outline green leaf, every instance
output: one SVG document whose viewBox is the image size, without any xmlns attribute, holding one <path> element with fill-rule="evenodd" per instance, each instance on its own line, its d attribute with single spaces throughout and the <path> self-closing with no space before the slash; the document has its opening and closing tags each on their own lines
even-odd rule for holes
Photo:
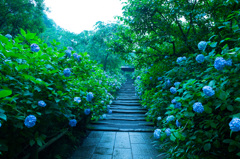
<svg viewBox="0 0 240 159">
<path fill-rule="evenodd" d="M 1 113 L 0 116 L 0 118 L 6 121 L 7 121 L 7 116 L 5 114 Z"/>
<path fill-rule="evenodd" d="M 1 90 L 0 93 L 0 98 L 3 98 L 8 96 L 12 94 L 12 90 Z"/>
<path fill-rule="evenodd" d="M 211 149 L 211 145 L 212 144 L 208 143 L 204 145 L 204 149 L 205 151 L 209 151 Z"/>
<path fill-rule="evenodd" d="M 43 144 L 42 140 L 40 139 L 42 138 L 37 138 L 36 140 L 38 145 L 41 147 Z"/>
<path fill-rule="evenodd" d="M 191 112 L 186 112 L 183 114 L 187 117 L 193 117 L 195 114 Z"/>
<path fill-rule="evenodd" d="M 232 105 L 228 105 L 227 108 L 229 111 L 233 111 L 234 109 L 234 107 Z"/>
<path fill-rule="evenodd" d="M 223 143 L 229 143 L 233 141 L 232 139 L 227 139 L 223 140 Z"/>
<path fill-rule="evenodd" d="M 176 138 L 172 133 L 170 136 L 170 140 L 174 142 L 176 139 Z"/>
<path fill-rule="evenodd" d="M 30 140 L 29 144 L 31 145 L 29 146 L 33 146 L 35 143 L 35 141 L 34 140 Z"/>
<path fill-rule="evenodd" d="M 240 97 L 237 97 L 235 100 L 235 101 L 240 102 Z"/>
<path fill-rule="evenodd" d="M 235 155 L 240 156 L 240 152 L 239 152 Z"/>
<path fill-rule="evenodd" d="M 217 42 L 212 42 L 214 43 L 210 43 L 211 48 L 212 47 L 216 47 L 217 46 Z"/>
<path fill-rule="evenodd" d="M 22 28 L 21 31 L 20 31 L 23 37 L 26 37 L 26 33 Z"/>
</svg>

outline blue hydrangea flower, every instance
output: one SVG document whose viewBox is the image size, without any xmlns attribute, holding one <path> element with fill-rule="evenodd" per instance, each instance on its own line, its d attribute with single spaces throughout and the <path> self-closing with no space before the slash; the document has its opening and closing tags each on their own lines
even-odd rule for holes
<svg viewBox="0 0 240 159">
<path fill-rule="evenodd" d="M 109 109 L 108 112 L 110 114 L 112 114 L 112 110 Z"/>
<path fill-rule="evenodd" d="M 181 84 L 181 82 L 175 82 L 174 84 L 175 88 L 176 86 Z"/>
<path fill-rule="evenodd" d="M 165 131 L 166 135 L 169 136 L 171 135 L 171 131 L 170 128 L 167 128 Z"/>
<path fill-rule="evenodd" d="M 63 72 L 63 73 L 65 77 L 69 77 L 71 74 L 71 72 L 69 68 L 65 68 Z"/>
<path fill-rule="evenodd" d="M 94 97 L 92 92 L 90 92 L 88 93 L 86 98 L 88 102 L 92 101 L 93 97 Z"/>
<path fill-rule="evenodd" d="M 12 39 L 12 36 L 10 34 L 6 34 L 5 37 L 9 38 L 7 39 Z"/>
<path fill-rule="evenodd" d="M 232 66 L 232 59 L 230 59 L 226 61 L 225 65 L 228 66 Z"/>
<path fill-rule="evenodd" d="M 31 46 L 31 51 L 36 52 L 37 52 L 41 49 L 40 48 L 37 44 L 31 44 L 30 48 Z"/>
<path fill-rule="evenodd" d="M 176 104 L 177 103 L 176 99 L 173 99 L 171 102 L 172 104 Z"/>
<path fill-rule="evenodd" d="M 42 107 L 45 107 L 46 105 L 46 103 L 42 100 L 40 101 L 38 101 L 38 105 Z"/>
<path fill-rule="evenodd" d="M 77 55 L 77 61 L 80 62 L 82 57 L 81 55 Z"/>
<path fill-rule="evenodd" d="M 161 136 L 161 130 L 159 129 L 155 129 L 154 133 L 154 137 L 155 139 L 159 139 Z"/>
<path fill-rule="evenodd" d="M 158 117 L 157 120 L 159 121 L 163 118 L 160 117 Z"/>
<path fill-rule="evenodd" d="M 106 78 L 108 78 L 108 75 L 106 75 Z"/>
<path fill-rule="evenodd" d="M 181 103 L 179 102 L 177 102 L 174 106 L 175 109 L 180 108 L 181 108 Z"/>
<path fill-rule="evenodd" d="M 167 122 L 167 123 L 174 120 L 176 118 L 172 115 L 168 116 L 166 120 Z"/>
<path fill-rule="evenodd" d="M 199 54 L 198 56 L 197 54 L 196 60 L 199 64 L 200 63 L 204 62 L 205 58 L 203 54 Z"/>
<path fill-rule="evenodd" d="M 34 126 L 35 126 L 37 119 L 34 115 L 30 115 L 26 117 L 24 123 L 26 127 L 30 128 Z"/>
<path fill-rule="evenodd" d="M 179 127 L 181 126 L 181 124 L 177 119 L 176 121 L 176 126 Z"/>
<path fill-rule="evenodd" d="M 79 97 L 74 97 L 74 102 L 80 103 L 81 102 L 81 98 Z"/>
<path fill-rule="evenodd" d="M 101 101 L 101 104 L 104 104 L 104 101 Z"/>
<path fill-rule="evenodd" d="M 161 79 L 162 81 L 162 77 L 158 77 L 159 82 Z"/>
<path fill-rule="evenodd" d="M 107 109 L 110 109 L 110 105 L 107 105 Z"/>
<path fill-rule="evenodd" d="M 69 121 L 69 125 L 72 127 L 75 127 L 77 123 L 77 120 L 76 119 L 72 119 Z"/>
<path fill-rule="evenodd" d="M 153 66 L 153 64 L 150 65 Z"/>
<path fill-rule="evenodd" d="M 151 67 L 147 68 L 150 69 L 151 69 Z"/>
<path fill-rule="evenodd" d="M 203 89 L 204 94 L 210 97 L 214 95 L 215 93 L 215 91 L 211 88 L 213 87 L 208 86 L 204 86 Z"/>
<path fill-rule="evenodd" d="M 187 60 L 186 59 L 185 55 L 184 57 L 182 57 L 183 60 Z"/>
<path fill-rule="evenodd" d="M 214 66 L 217 70 L 223 70 L 223 69 L 226 64 L 226 60 L 225 59 L 221 57 L 218 57 L 215 59 Z"/>
<path fill-rule="evenodd" d="M 110 99 L 109 104 L 112 104 L 112 100 L 111 101 Z"/>
<path fill-rule="evenodd" d="M 71 50 L 65 50 L 66 56 L 70 58 L 71 56 Z"/>
<path fill-rule="evenodd" d="M 193 111 L 197 112 L 198 113 L 202 113 L 204 110 L 204 108 L 201 102 L 198 102 L 194 103 L 193 107 Z"/>
<path fill-rule="evenodd" d="M 240 119 L 238 118 L 233 118 L 230 122 L 229 124 L 230 128 L 233 132 L 237 132 L 240 131 Z"/>
<path fill-rule="evenodd" d="M 71 47 L 67 47 L 67 49 L 73 51 L 73 48 Z"/>
<path fill-rule="evenodd" d="M 103 114 L 102 117 L 102 119 L 107 119 L 107 118 L 106 114 Z"/>
<path fill-rule="evenodd" d="M 183 59 L 182 57 L 178 57 L 176 62 L 179 63 L 180 63 L 184 60 Z"/>
<path fill-rule="evenodd" d="M 152 80 L 152 77 L 150 77 L 150 80 Z"/>
<path fill-rule="evenodd" d="M 137 76 L 137 79 L 140 80 L 140 76 Z"/>
<path fill-rule="evenodd" d="M 165 60 L 166 59 L 170 56 L 165 56 Z"/>
<path fill-rule="evenodd" d="M 167 87 L 170 87 L 171 85 L 171 83 L 169 79 L 168 78 L 166 85 L 167 83 Z"/>
<path fill-rule="evenodd" d="M 170 90 L 170 91 L 172 94 L 176 94 L 177 93 L 177 89 L 175 87 L 171 87 Z"/>
<path fill-rule="evenodd" d="M 0 122 L 0 127 L 2 127 L 2 124 Z"/>
<path fill-rule="evenodd" d="M 198 49 L 204 51 L 206 49 L 207 43 L 204 41 L 202 41 L 198 43 Z"/>
<path fill-rule="evenodd" d="M 90 109 L 85 109 L 84 112 L 85 115 L 89 115 L 91 111 Z"/>
<path fill-rule="evenodd" d="M 73 53 L 74 60 L 75 58 L 77 61 L 78 54 L 77 53 Z"/>
</svg>

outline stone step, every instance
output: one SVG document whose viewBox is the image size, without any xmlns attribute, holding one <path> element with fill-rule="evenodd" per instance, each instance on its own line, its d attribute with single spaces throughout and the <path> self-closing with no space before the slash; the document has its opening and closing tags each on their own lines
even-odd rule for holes
<svg viewBox="0 0 240 159">
<path fill-rule="evenodd" d="M 118 120 L 113 120 L 107 119 L 109 120 L 105 120 L 95 121 L 91 122 L 92 125 L 113 125 L 120 126 L 122 125 L 127 126 L 131 125 L 136 126 L 138 125 L 143 126 L 152 126 L 155 124 L 152 122 L 140 121 L 134 120 L 134 121 Z"/>
<path fill-rule="evenodd" d="M 118 102 L 114 102 L 110 105 L 117 105 L 130 106 L 141 106 L 141 104 L 139 102 L 131 103 Z"/>
<path fill-rule="evenodd" d="M 124 127 L 122 126 L 118 127 L 120 126 L 110 125 L 105 126 L 99 125 L 89 125 L 86 127 L 90 130 L 99 131 L 117 131 L 132 132 L 153 132 L 154 130 L 155 129 L 151 126 L 137 126 L 135 127 L 131 125 L 132 126 L 124 126 Z"/>
<path fill-rule="evenodd" d="M 111 104 L 110 109 L 121 109 L 134 110 L 143 110 L 147 111 L 148 110 L 144 108 L 139 106 L 133 106 L 119 105 L 112 105 Z"/>
<path fill-rule="evenodd" d="M 120 100 L 116 99 L 118 100 L 114 100 L 114 102 L 118 102 L 129 103 L 137 103 L 138 102 L 139 104 L 139 100 L 126 100 L 122 99 L 124 100 Z"/>
<path fill-rule="evenodd" d="M 127 114 L 125 113 L 134 114 L 144 114 L 147 112 L 144 110 L 123 110 L 115 109 L 111 109 L 112 111 L 112 113 L 123 113 Z"/>
<path fill-rule="evenodd" d="M 139 117 L 125 116 L 107 116 L 107 119 L 110 120 L 117 120 L 132 121 L 146 121 L 145 117 Z"/>
<path fill-rule="evenodd" d="M 107 114 L 107 117 L 125 117 L 129 118 L 127 117 L 131 118 L 142 117 L 146 117 L 146 115 L 144 114 L 129 114 L 117 113 L 113 113 L 111 114 Z"/>
<path fill-rule="evenodd" d="M 123 96 L 125 97 L 120 96 L 122 97 L 116 97 L 117 100 L 139 100 L 139 97 L 135 96 L 137 97 L 129 97 Z"/>
</svg>

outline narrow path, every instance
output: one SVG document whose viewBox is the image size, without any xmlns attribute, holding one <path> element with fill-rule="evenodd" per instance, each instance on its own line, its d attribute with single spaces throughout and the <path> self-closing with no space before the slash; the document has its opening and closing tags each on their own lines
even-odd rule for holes
<svg viewBox="0 0 240 159">
<path fill-rule="evenodd" d="M 152 143 L 153 139 L 151 138 L 153 134 L 153 123 L 149 122 L 146 122 L 145 117 L 146 110 L 142 108 L 135 94 L 135 90 L 133 84 L 133 80 L 128 80 L 123 86 L 119 92 L 116 100 L 112 102 L 111 109 L 113 113 L 107 115 L 107 120 L 101 120 L 97 122 L 92 122 L 89 128 L 91 131 L 89 135 L 84 141 L 82 145 L 76 150 L 70 159 L 163 159 L 164 156 L 156 156 L 160 153 L 153 147 Z"/>
</svg>

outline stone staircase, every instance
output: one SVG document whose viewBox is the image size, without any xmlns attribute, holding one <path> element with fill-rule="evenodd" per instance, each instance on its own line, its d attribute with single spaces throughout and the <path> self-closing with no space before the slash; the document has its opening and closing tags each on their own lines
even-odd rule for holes
<svg viewBox="0 0 240 159">
<path fill-rule="evenodd" d="M 127 80 L 127 81 L 122 87 L 119 91 L 116 100 L 114 100 L 110 107 L 111 111 L 112 109 L 112 114 L 107 114 L 107 119 L 105 120 L 101 120 L 92 122 L 88 127 L 89 130 L 102 131 L 118 131 L 137 132 L 152 132 L 153 130 L 153 123 L 151 122 L 147 122 L 145 119 L 145 113 L 148 111 L 140 106 L 139 100 L 137 96 L 135 96 L 135 89 L 133 85 L 134 80 L 130 79 Z"/>
</svg>

